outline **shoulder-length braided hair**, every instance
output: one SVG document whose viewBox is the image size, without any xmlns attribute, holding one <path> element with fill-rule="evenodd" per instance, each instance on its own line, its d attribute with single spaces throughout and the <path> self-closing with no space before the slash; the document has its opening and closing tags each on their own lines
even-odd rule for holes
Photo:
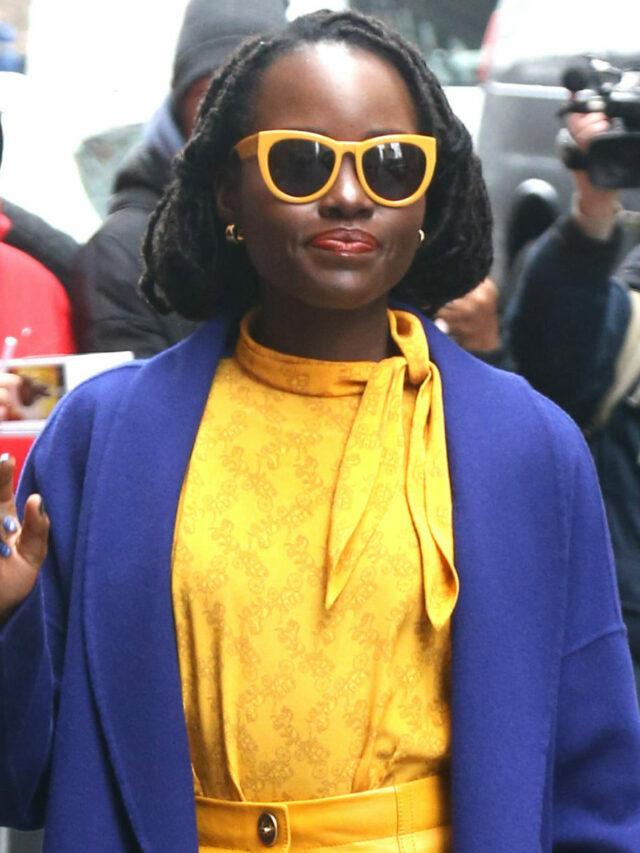
<svg viewBox="0 0 640 853">
<path fill-rule="evenodd" d="M 376 54 L 393 65 L 405 79 L 417 107 L 421 131 L 437 138 L 438 156 L 435 175 L 429 188 L 423 229 L 428 236 L 408 272 L 392 291 L 393 297 L 432 315 L 442 304 L 469 291 L 485 277 L 491 264 L 491 215 L 479 161 L 472 150 L 471 138 L 462 123 L 452 112 L 440 85 L 418 52 L 398 34 L 376 19 L 349 12 L 334 13 L 324 10 L 294 20 L 284 30 L 269 37 L 253 37 L 242 44 L 215 75 L 201 105 L 193 135 L 175 161 L 175 176 L 151 217 L 143 247 L 146 268 L 141 280 L 141 289 L 149 301 L 163 314 L 173 310 L 189 319 L 204 320 L 221 310 L 243 311 L 259 300 L 257 277 L 246 253 L 224 241 L 225 226 L 216 213 L 215 192 L 218 176 L 228 163 L 234 144 L 250 132 L 252 98 L 260 73 L 279 57 L 309 44 L 328 42 L 346 43 Z"/>
</svg>

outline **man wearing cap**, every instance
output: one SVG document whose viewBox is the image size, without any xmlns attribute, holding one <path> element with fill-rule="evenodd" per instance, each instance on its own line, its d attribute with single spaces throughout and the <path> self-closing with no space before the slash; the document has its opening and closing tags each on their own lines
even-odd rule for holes
<svg viewBox="0 0 640 853">
<path fill-rule="evenodd" d="M 177 342 L 193 330 L 194 324 L 175 315 L 161 316 L 144 301 L 137 288 L 142 265 L 141 246 L 149 217 L 171 177 L 171 163 L 174 156 L 183 146 L 193 127 L 199 102 L 217 66 L 246 36 L 284 26 L 284 0 L 247 0 L 240 4 L 231 0 L 191 0 L 186 9 L 175 53 L 171 94 L 148 123 L 143 141 L 126 160 L 116 175 L 108 216 L 102 226 L 78 254 L 74 278 L 78 294 L 77 331 L 81 352 L 132 350 L 137 357 L 148 357 Z"/>
</svg>

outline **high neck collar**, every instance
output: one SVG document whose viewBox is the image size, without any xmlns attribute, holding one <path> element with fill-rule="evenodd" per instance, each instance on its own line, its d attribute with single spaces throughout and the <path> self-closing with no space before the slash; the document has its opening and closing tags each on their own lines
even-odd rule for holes
<svg viewBox="0 0 640 853">
<path fill-rule="evenodd" d="M 410 384 L 418 386 L 427 376 L 429 357 L 427 343 L 423 327 L 418 318 L 407 312 L 389 309 L 387 313 L 389 322 L 390 335 L 398 350 L 398 354 L 378 362 L 368 361 L 327 361 L 281 353 L 257 343 L 251 335 L 251 323 L 254 313 L 247 314 L 242 321 L 235 355 L 242 368 L 260 382 L 281 390 L 304 395 L 330 397 L 362 394 L 377 365 L 397 362 L 407 368 L 407 378 Z"/>
</svg>

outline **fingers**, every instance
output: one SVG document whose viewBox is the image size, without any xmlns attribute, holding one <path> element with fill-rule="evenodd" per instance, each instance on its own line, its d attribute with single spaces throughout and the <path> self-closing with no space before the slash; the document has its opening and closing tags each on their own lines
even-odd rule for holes
<svg viewBox="0 0 640 853">
<path fill-rule="evenodd" d="M 0 420 L 6 419 L 17 401 L 17 391 L 18 387 L 21 383 L 21 378 L 14 374 L 4 373 L 0 373 Z"/>
<path fill-rule="evenodd" d="M 16 374 L 12 373 L 6 373 L 0 372 L 0 389 L 6 389 L 10 390 L 16 388 L 22 381 L 22 377 Z"/>
<path fill-rule="evenodd" d="M 46 513 L 43 500 L 39 495 L 31 495 L 26 502 L 23 523 L 15 539 L 15 551 L 37 572 L 46 557 L 49 529 L 49 519 Z"/>
<path fill-rule="evenodd" d="M 610 121 L 604 113 L 599 112 L 597 113 L 588 113 L 584 114 L 570 113 L 567 119 L 567 125 L 571 134 L 580 148 L 584 151 L 593 139 L 596 136 L 610 129 Z"/>
<path fill-rule="evenodd" d="M 482 319 L 485 315 L 489 315 L 497 310 L 497 299 L 498 293 L 496 285 L 490 278 L 486 278 L 472 290 L 464 296 L 446 303 L 440 310 L 437 316 L 450 324 L 463 321 L 474 322 L 475 318 Z"/>
<path fill-rule="evenodd" d="M 0 519 L 7 515 L 16 515 L 16 510 L 13 487 L 15 461 L 11 455 L 3 452 L 0 456 Z"/>
<path fill-rule="evenodd" d="M 455 324 L 465 317 L 470 311 L 469 298 L 468 295 L 450 301 L 443 306 L 438 312 L 437 317 L 445 321 L 448 325 Z"/>
<path fill-rule="evenodd" d="M 15 515 L 6 514 L 0 517 L 0 628 L 27 597 L 36 583 L 39 571 L 46 556 L 49 525 L 48 517 L 43 510 L 40 495 L 30 495 L 25 507 L 24 522 L 21 527 Z"/>
<path fill-rule="evenodd" d="M 498 294 L 498 290 L 497 286 L 491 277 L 487 277 L 476 287 L 476 293 L 480 294 L 485 298 L 491 301 L 497 301 Z"/>
<path fill-rule="evenodd" d="M 437 320 L 446 325 L 452 337 L 465 348 L 480 351 L 494 350 L 499 346 L 498 301 L 497 287 L 490 278 L 486 278 L 469 293 L 448 303 L 438 312 Z"/>
<path fill-rule="evenodd" d="M 15 461 L 9 454 L 1 454 L 0 459 L 0 557 L 8 558 L 14 550 L 34 569 L 38 570 L 46 555 L 49 526 L 49 520 L 45 510 L 43 501 L 39 495 L 31 495 L 26 502 L 22 527 L 18 521 L 12 483 Z"/>
</svg>

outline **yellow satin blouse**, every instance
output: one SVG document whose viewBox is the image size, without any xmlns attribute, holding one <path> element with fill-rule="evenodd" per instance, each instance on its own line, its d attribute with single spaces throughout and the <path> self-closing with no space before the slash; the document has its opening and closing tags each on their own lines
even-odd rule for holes
<svg viewBox="0 0 640 853">
<path fill-rule="evenodd" d="M 453 560 L 452 514 L 441 385 L 420 321 L 408 312 L 389 311 L 390 333 L 399 353 L 380 362 L 325 362 L 279 354 L 252 341 L 246 317 L 234 356 L 220 362 L 203 415 L 182 490 L 174 537 L 173 600 L 182 688 L 196 794 L 218 799 L 265 801 L 311 799 L 373 789 L 444 772 L 450 753 L 450 619 L 459 591 Z"/>
</svg>

